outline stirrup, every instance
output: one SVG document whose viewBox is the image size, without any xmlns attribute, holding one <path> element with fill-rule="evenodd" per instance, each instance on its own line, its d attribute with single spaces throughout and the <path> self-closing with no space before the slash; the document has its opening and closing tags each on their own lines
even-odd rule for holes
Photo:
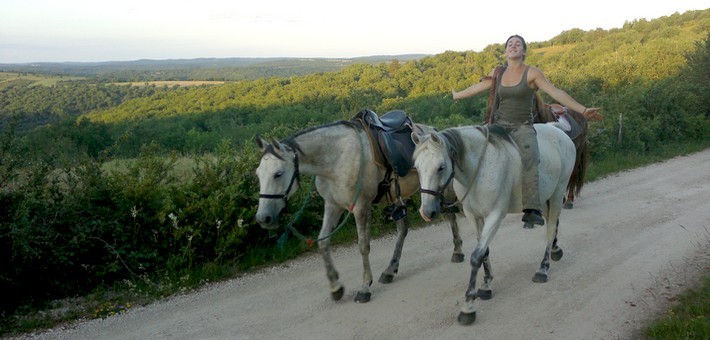
<svg viewBox="0 0 710 340">
<path fill-rule="evenodd" d="M 388 215 L 388 219 L 392 221 L 397 221 L 407 216 L 407 213 L 406 206 L 402 205 L 395 205 L 397 204 L 390 206 L 390 210 Z"/>
</svg>

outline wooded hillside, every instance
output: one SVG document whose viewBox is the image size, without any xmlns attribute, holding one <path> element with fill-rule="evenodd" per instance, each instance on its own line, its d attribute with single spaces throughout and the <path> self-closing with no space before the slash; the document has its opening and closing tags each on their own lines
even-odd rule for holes
<svg viewBox="0 0 710 340">
<path fill-rule="evenodd" d="M 219 85 L 179 88 L 152 87 L 142 88 L 116 86 L 88 80 L 63 82 L 51 87 L 6 85 L 0 93 L 0 116 L 7 125 L 8 117 L 19 116 L 19 125 L 24 129 L 69 118 L 89 121 L 80 125 L 88 131 L 94 128 L 102 144 L 82 146 L 92 150 L 103 150 L 131 130 L 131 136 L 115 151 L 126 157 L 136 156 L 141 145 L 154 141 L 166 149 L 188 153 L 199 153 L 212 150 L 224 138 L 238 146 L 257 133 L 263 134 L 280 125 L 301 126 L 348 118 L 364 107 L 381 112 L 402 108 L 420 122 L 445 127 L 450 119 L 453 124 L 479 123 L 486 101 L 484 96 L 457 103 L 446 97 L 452 87 L 464 88 L 500 64 L 503 48 L 502 43 L 492 43 L 481 52 L 467 51 L 448 51 L 438 55 L 405 62 L 395 61 L 375 65 L 355 64 L 335 72 L 321 72 L 300 76 L 262 78 Z M 643 104 L 658 107 L 670 101 L 680 100 L 684 102 L 701 100 L 704 93 L 690 88 L 689 98 L 645 97 L 645 93 L 668 81 L 669 90 L 676 90 L 672 78 L 679 77 L 686 62 L 685 54 L 693 50 L 696 43 L 706 38 L 710 25 L 710 9 L 671 15 L 653 20 L 634 20 L 617 29 L 584 31 L 572 28 L 545 42 L 530 42 L 528 63 L 540 67 L 552 82 L 586 105 L 602 107 L 606 115 L 613 117 L 629 110 L 639 110 L 640 101 L 656 100 L 660 102 Z M 46 134 L 45 128 L 34 133 Z"/>
</svg>

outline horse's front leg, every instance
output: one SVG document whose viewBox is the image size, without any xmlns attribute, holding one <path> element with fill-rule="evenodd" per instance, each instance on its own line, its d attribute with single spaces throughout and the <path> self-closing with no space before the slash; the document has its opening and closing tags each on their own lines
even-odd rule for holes
<svg viewBox="0 0 710 340">
<path fill-rule="evenodd" d="M 330 285 L 331 296 L 333 300 L 340 300 L 344 293 L 344 287 L 339 280 L 339 274 L 335 268 L 330 249 L 330 237 L 333 229 L 342 214 L 343 210 L 333 204 L 326 202 L 325 205 L 321 231 L 320 230 L 319 237 L 318 250 L 323 258 L 327 275 Z"/>
<path fill-rule="evenodd" d="M 489 256 L 490 252 L 490 248 L 487 248 L 484 256 L 482 260 L 482 264 L 484 269 L 484 281 L 482 285 L 477 292 L 477 297 L 483 300 L 488 300 L 492 298 L 492 285 L 491 285 L 493 278 L 492 268 Z M 483 218 L 476 218 L 476 223 L 477 235 L 479 239 L 481 235 L 484 224 Z"/>
<path fill-rule="evenodd" d="M 472 269 L 468 287 L 465 296 L 465 301 L 462 305 L 457 321 L 461 324 L 466 325 L 473 323 L 476 318 L 475 300 L 478 296 L 478 292 L 476 288 L 477 273 L 481 265 L 488 261 L 487 258 L 489 254 L 488 248 L 491 241 L 496 232 L 505 213 L 501 213 L 499 210 L 488 215 L 485 220 L 479 217 L 475 217 L 476 228 L 479 235 L 478 243 L 471 256 L 470 260 Z M 492 278 L 492 274 L 489 272 L 486 276 L 487 286 Z M 488 270 L 490 271 L 490 263 L 488 263 Z"/>
<path fill-rule="evenodd" d="M 408 217 L 404 216 L 396 221 L 397 231 L 398 231 L 396 244 L 395 247 L 394 252 L 387 268 L 381 275 L 378 281 L 379 282 L 384 284 L 391 283 L 395 274 L 397 274 L 402 252 L 404 242 L 406 237 L 408 233 L 409 225 Z"/>
<path fill-rule="evenodd" d="M 480 268 L 485 252 L 487 248 L 482 248 L 477 246 L 470 258 L 471 266 L 471 272 L 469 281 L 469 285 L 465 294 L 465 301 L 461 308 L 461 311 L 457 319 L 460 324 L 467 325 L 473 323 L 476 318 L 476 311 L 474 303 L 477 296 L 476 282 L 479 268 Z"/>
<path fill-rule="evenodd" d="M 363 207 L 356 207 L 353 212 L 357 226 L 358 238 L 358 242 L 363 264 L 363 282 L 361 288 L 357 293 L 354 300 L 358 303 L 365 303 L 370 301 L 371 295 L 370 289 L 373 279 L 369 258 L 370 248 L 370 234 L 371 212 L 371 206 Z"/>
</svg>

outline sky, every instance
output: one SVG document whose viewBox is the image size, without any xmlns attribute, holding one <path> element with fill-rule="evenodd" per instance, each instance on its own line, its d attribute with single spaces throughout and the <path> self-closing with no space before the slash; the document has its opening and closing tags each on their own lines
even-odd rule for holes
<svg viewBox="0 0 710 340">
<path fill-rule="evenodd" d="M 438 54 L 447 51 L 480 51 L 489 44 L 502 43 L 511 35 L 519 34 L 529 42 L 549 40 L 561 32 L 575 28 L 584 30 L 621 28 L 625 22 L 643 19 L 649 20 L 691 10 L 710 9 L 708 0 L 668 0 L 650 1 L 604 0 L 582 1 L 575 0 L 441 1 L 359 0 L 355 1 L 319 0 L 119 0 L 0 0 L 0 63 L 125 61 L 144 59 L 172 59 L 250 57 L 345 58 L 379 55 L 419 54 Z"/>
</svg>

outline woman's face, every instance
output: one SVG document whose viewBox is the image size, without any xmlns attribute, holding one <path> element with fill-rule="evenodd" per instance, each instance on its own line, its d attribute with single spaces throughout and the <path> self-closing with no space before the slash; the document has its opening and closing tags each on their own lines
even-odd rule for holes
<svg viewBox="0 0 710 340">
<path fill-rule="evenodd" d="M 525 50 L 523 42 L 520 38 L 514 36 L 507 41 L 505 49 L 506 57 L 510 59 L 523 58 L 525 54 Z"/>
</svg>

